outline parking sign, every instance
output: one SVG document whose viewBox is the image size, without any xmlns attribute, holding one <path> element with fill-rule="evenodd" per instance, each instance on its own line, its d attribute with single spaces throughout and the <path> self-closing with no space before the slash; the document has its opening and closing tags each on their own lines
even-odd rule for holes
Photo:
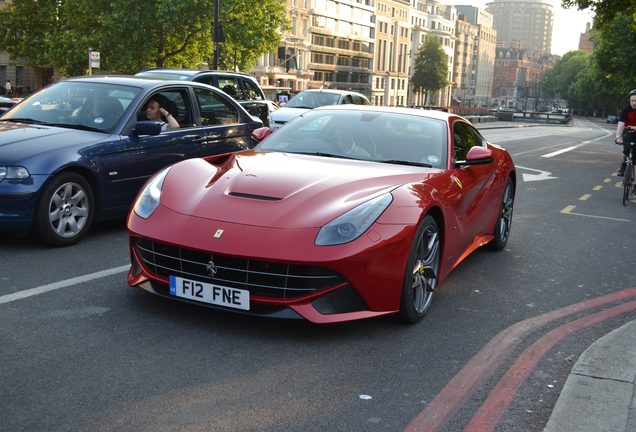
<svg viewBox="0 0 636 432">
<path fill-rule="evenodd" d="M 89 54 L 89 67 L 92 68 L 100 68 L 100 52 L 98 51 L 90 51 Z"/>
</svg>

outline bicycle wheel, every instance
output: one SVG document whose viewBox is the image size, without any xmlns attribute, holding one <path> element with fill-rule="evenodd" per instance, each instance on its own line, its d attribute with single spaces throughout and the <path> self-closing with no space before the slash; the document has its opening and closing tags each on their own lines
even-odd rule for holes
<svg viewBox="0 0 636 432">
<path fill-rule="evenodd" d="M 628 162 L 624 173 L 623 184 L 623 190 L 622 205 L 626 205 L 633 187 L 632 183 L 633 179 L 633 165 Z"/>
</svg>

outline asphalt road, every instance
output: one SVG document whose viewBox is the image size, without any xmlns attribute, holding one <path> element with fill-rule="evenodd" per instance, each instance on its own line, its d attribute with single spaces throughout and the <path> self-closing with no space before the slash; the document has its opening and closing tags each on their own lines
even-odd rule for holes
<svg viewBox="0 0 636 432">
<path fill-rule="evenodd" d="M 613 126 L 577 119 L 572 126 L 543 126 L 481 130 L 487 138 L 511 151 L 519 177 L 511 238 L 504 252 L 477 251 L 453 271 L 441 286 L 427 317 L 418 325 L 404 325 L 388 318 L 317 327 L 301 321 L 280 321 L 238 316 L 165 300 L 126 286 L 127 240 L 123 222 L 98 225 L 82 243 L 65 249 L 48 249 L 23 239 L 0 239 L 0 429 L 4 431 L 288 431 L 541 431 L 574 361 L 594 340 L 636 317 L 636 312 L 605 313 L 630 300 L 624 290 L 636 286 L 633 252 L 636 236 L 636 202 L 623 207 L 615 173 L 621 148 L 612 144 Z"/>
</svg>

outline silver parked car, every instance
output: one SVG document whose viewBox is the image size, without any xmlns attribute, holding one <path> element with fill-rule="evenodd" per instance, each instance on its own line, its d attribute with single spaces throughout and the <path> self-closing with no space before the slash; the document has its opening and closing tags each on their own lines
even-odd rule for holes
<svg viewBox="0 0 636 432">
<path fill-rule="evenodd" d="M 351 91 L 331 89 L 309 89 L 301 92 L 292 97 L 286 105 L 279 109 L 271 113 L 271 118 L 270 129 L 274 131 L 293 119 L 307 111 L 321 106 L 346 104 L 365 105 L 371 105 L 370 101 L 363 95 L 359 93 Z"/>
</svg>

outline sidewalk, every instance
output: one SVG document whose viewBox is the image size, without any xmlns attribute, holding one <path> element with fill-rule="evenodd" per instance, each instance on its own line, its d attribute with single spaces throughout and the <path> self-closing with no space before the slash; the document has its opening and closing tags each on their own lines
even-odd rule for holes
<svg viewBox="0 0 636 432">
<path fill-rule="evenodd" d="M 636 432 L 636 319 L 605 335 L 592 344 L 579 358 L 572 369 L 543 432 Z"/>
</svg>

